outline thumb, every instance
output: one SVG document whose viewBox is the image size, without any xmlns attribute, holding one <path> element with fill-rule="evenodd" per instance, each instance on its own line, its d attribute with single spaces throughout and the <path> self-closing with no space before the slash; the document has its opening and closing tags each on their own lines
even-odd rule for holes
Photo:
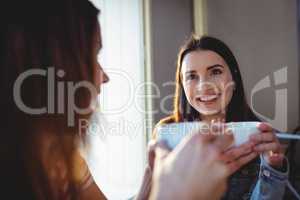
<svg viewBox="0 0 300 200">
<path fill-rule="evenodd" d="M 155 146 L 155 157 L 158 159 L 162 160 L 169 154 L 171 150 L 168 147 L 164 141 L 158 141 Z"/>
<path fill-rule="evenodd" d="M 149 167 L 153 170 L 155 162 L 155 159 L 163 159 L 170 151 L 170 150 L 167 145 L 163 141 L 159 141 L 151 140 L 148 144 L 148 161 Z"/>
</svg>

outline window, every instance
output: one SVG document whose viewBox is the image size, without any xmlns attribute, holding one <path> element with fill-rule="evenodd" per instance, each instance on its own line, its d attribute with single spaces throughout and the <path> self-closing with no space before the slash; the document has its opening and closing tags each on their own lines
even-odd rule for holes
<svg viewBox="0 0 300 200">
<path fill-rule="evenodd" d="M 106 120 L 106 123 L 100 114 L 96 117 L 105 128 L 101 126 L 102 134 L 97 131 L 92 131 L 89 135 L 91 146 L 89 157 L 87 158 L 91 172 L 97 184 L 109 199 L 128 199 L 136 194 L 140 186 L 145 168 L 146 148 L 145 113 L 145 100 L 143 97 L 145 89 L 144 86 L 144 61 L 143 34 L 142 1 L 138 0 L 94 0 L 93 2 L 101 11 L 99 16 L 103 43 L 103 48 L 99 56 L 100 63 L 110 78 L 110 82 L 103 86 L 101 90 L 101 95 L 99 99 L 101 112 Z"/>
</svg>

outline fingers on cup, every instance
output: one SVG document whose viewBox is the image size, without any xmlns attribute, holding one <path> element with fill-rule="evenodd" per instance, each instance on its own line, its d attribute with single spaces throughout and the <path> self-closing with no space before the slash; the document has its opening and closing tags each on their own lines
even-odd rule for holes
<svg viewBox="0 0 300 200">
<path fill-rule="evenodd" d="M 253 145 L 254 144 L 250 142 L 246 142 L 248 143 L 245 143 L 237 147 L 233 147 L 226 151 L 225 153 L 229 155 L 235 159 L 236 159 L 243 155 L 248 154 L 252 151 Z"/>
<path fill-rule="evenodd" d="M 261 132 L 263 133 L 254 134 L 250 136 L 250 140 L 256 142 L 256 143 L 267 142 L 271 142 L 276 140 L 277 139 L 273 132 Z"/>
<path fill-rule="evenodd" d="M 230 147 L 233 143 L 234 141 L 234 137 L 231 131 L 229 130 L 225 132 L 226 133 L 219 136 L 215 139 L 214 144 L 218 149 L 219 147 L 220 151 L 224 151 Z"/>
<path fill-rule="evenodd" d="M 269 131 L 273 131 L 273 130 L 272 126 L 268 123 L 264 122 L 260 123 L 259 122 L 258 128 L 260 131 L 265 132 Z"/>
<path fill-rule="evenodd" d="M 262 152 L 271 151 L 275 152 L 279 152 L 281 148 L 280 144 L 276 142 L 271 142 L 273 143 L 265 143 L 259 144 L 254 147 L 254 150 L 261 153 Z"/>
<path fill-rule="evenodd" d="M 256 157 L 257 157 L 258 154 L 255 152 L 250 153 L 249 155 L 240 157 L 240 158 L 228 164 L 229 168 L 231 172 L 232 173 L 233 173 L 239 169 L 243 166 L 248 163 Z"/>
</svg>

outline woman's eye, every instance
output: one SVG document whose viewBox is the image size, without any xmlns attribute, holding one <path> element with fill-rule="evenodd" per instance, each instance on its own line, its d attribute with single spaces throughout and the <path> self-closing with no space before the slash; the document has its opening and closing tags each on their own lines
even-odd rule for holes
<svg viewBox="0 0 300 200">
<path fill-rule="evenodd" d="M 222 74 L 222 70 L 220 69 L 213 69 L 211 72 L 212 75 L 217 75 Z"/>
<path fill-rule="evenodd" d="M 198 77 L 194 74 L 190 74 L 186 76 L 186 80 L 193 80 L 197 78 Z"/>
</svg>

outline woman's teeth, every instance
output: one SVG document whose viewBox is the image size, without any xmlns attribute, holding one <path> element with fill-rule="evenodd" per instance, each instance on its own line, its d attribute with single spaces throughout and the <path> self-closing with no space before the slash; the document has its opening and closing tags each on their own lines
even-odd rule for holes
<svg viewBox="0 0 300 200">
<path fill-rule="evenodd" d="M 207 95 L 199 97 L 196 99 L 202 102 L 208 102 L 213 101 L 217 99 L 219 95 Z"/>
</svg>

